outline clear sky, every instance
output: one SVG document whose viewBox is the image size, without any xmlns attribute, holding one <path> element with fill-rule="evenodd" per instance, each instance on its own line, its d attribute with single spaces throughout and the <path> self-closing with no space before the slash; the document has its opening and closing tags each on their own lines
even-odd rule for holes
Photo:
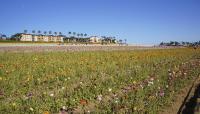
<svg viewBox="0 0 200 114">
<path fill-rule="evenodd" d="M 75 32 L 86 33 L 89 35 L 98 35 L 115 36 L 122 39 L 126 39 L 130 43 L 156 44 L 162 41 L 171 41 L 169 40 L 178 41 L 196 41 L 200 40 L 200 0 L 0 0 L 0 33 L 4 34 L 9 35 L 19 32 L 23 32 L 24 29 L 26 29 L 30 32 L 33 30 L 49 31 L 50 30 L 66 34 L 70 31 Z"/>
</svg>

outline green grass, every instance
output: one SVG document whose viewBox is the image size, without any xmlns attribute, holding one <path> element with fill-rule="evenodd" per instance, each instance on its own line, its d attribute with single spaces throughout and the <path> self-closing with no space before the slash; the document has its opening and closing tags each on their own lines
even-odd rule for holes
<svg viewBox="0 0 200 114">
<path fill-rule="evenodd" d="M 175 93 L 188 84 L 200 73 L 200 68 L 199 64 L 195 64 L 200 61 L 195 58 L 200 58 L 200 50 L 186 49 L 168 49 L 164 50 L 152 50 L 130 51 L 118 51 L 106 52 L 102 51 L 94 52 L 46 52 L 18 53 L 0 52 L 0 113 L 43 113 L 46 111 L 49 113 L 58 113 L 63 106 L 66 106 L 66 111 L 73 108 L 74 112 L 81 112 L 110 113 L 114 112 L 123 113 L 129 112 L 132 113 L 156 113 L 167 104 L 170 104 Z"/>
</svg>

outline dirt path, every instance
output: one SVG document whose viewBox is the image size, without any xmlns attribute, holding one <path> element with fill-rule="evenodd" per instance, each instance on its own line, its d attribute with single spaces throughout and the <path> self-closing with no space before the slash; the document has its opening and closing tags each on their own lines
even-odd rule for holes
<svg viewBox="0 0 200 114">
<path fill-rule="evenodd" d="M 194 86 L 191 90 L 191 92 L 188 96 L 188 97 L 185 101 L 181 108 L 180 109 L 178 113 L 183 114 L 200 114 L 200 79 L 198 80 L 197 80 L 195 84 L 194 85 Z"/>
<path fill-rule="evenodd" d="M 136 50 L 153 49 L 165 49 L 171 48 L 173 47 L 168 47 L 164 48 L 162 47 L 142 46 L 124 46 L 108 45 L 76 45 L 44 45 L 12 45 L 0 45 L 0 52 L 34 52 L 53 51 L 65 51 L 69 52 L 74 51 L 113 51 L 117 50 L 121 51 L 126 50 Z"/>
<path fill-rule="evenodd" d="M 200 109 L 198 112 L 198 108 L 200 108 L 200 74 L 199 77 L 198 77 L 192 82 L 191 86 L 188 86 L 184 88 L 174 97 L 174 102 L 171 104 L 172 105 L 164 109 L 160 112 L 158 113 L 161 114 L 200 114 Z"/>
</svg>

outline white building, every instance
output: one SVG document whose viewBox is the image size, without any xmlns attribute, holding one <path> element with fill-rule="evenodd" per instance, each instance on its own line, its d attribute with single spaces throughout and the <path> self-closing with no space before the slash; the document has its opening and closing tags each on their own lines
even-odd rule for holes
<svg viewBox="0 0 200 114">
<path fill-rule="evenodd" d="M 100 43 L 101 42 L 101 38 L 97 36 L 92 36 L 89 38 L 91 43 Z"/>
<path fill-rule="evenodd" d="M 32 41 L 47 42 L 63 42 L 63 38 L 65 38 L 63 36 L 59 36 L 47 35 L 38 35 L 28 34 L 20 33 L 22 34 L 18 34 L 20 38 L 20 41 Z"/>
</svg>

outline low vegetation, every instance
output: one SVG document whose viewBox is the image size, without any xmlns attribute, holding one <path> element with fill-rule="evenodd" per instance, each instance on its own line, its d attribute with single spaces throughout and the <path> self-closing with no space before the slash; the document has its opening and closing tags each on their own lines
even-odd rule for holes
<svg viewBox="0 0 200 114">
<path fill-rule="evenodd" d="M 102 51 L 88 52 L 38 52 L 24 53 L 20 52 L 16 53 L 12 52 L 0 52 L 0 113 L 42 113 L 46 114 L 63 112 L 74 113 L 111 113 L 115 112 L 122 113 L 158 113 L 160 109 L 172 103 L 174 95 L 194 79 L 200 75 L 200 49 L 189 49 L 184 48 L 180 49 L 164 49 L 146 50 L 124 51 L 114 51 L 106 52 Z"/>
</svg>

